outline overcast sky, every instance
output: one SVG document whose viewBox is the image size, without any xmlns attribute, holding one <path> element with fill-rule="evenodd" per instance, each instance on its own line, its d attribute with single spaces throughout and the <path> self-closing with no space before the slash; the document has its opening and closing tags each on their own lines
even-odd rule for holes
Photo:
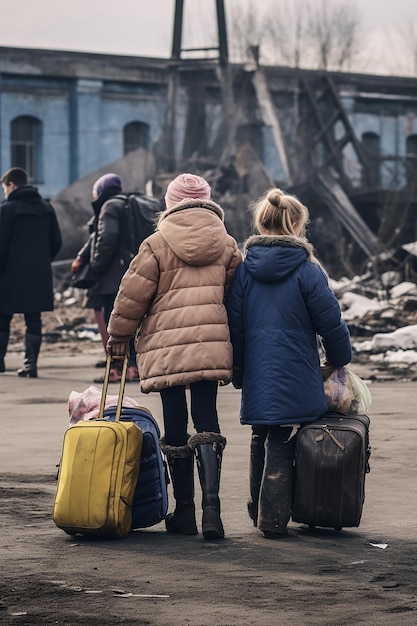
<svg viewBox="0 0 417 626">
<path fill-rule="evenodd" d="M 165 57 L 170 56 L 175 0 L 60 0 L 14 0 L 3 7 L 0 25 L 0 45 L 10 46 L 58 49 Z M 387 32 L 399 31 L 399 27 L 414 20 L 417 29 L 417 0 L 346 0 L 357 5 L 366 36 L 371 37 L 377 46 L 384 41 L 385 54 L 389 55 L 387 48 Z M 215 0 L 184 0 L 184 26 L 193 24 L 197 36 L 191 45 L 208 45 L 202 41 L 197 41 L 205 30 L 212 32 L 211 18 L 215 16 Z M 261 11 L 274 5 L 274 0 L 251 0 Z M 232 5 L 244 6 L 249 0 L 225 0 L 226 10 Z M 285 26 L 285 15 L 282 22 Z"/>
</svg>

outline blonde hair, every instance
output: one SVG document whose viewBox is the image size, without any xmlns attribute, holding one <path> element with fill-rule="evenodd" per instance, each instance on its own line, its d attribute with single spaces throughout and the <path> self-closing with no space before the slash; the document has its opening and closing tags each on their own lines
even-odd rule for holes
<svg viewBox="0 0 417 626">
<path fill-rule="evenodd" d="M 252 204 L 251 207 L 254 213 L 254 224 L 258 231 L 262 234 L 272 233 L 292 236 L 296 236 L 294 230 L 294 226 L 301 226 L 301 230 L 298 236 L 305 237 L 305 227 L 309 220 L 309 212 L 306 206 L 301 203 L 296 196 L 286 193 L 278 188 L 272 188 L 265 193 L 260 199 Z"/>
</svg>

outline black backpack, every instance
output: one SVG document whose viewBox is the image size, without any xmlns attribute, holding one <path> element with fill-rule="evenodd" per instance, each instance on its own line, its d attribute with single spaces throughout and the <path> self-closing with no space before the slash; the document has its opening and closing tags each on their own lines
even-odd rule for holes
<svg viewBox="0 0 417 626">
<path fill-rule="evenodd" d="M 123 245 L 128 253 L 130 260 L 137 254 L 140 244 L 150 235 L 154 233 L 159 214 L 163 208 L 161 202 L 158 198 L 145 195 L 139 192 L 117 195 L 125 201 L 124 218 L 121 223 L 122 229 L 122 237 Z"/>
</svg>

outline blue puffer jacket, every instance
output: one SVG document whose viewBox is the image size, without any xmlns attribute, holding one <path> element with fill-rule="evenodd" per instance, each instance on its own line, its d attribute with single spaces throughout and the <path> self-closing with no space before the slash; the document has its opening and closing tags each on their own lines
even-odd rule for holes
<svg viewBox="0 0 417 626">
<path fill-rule="evenodd" d="M 317 343 L 317 334 L 321 337 L 328 362 L 337 367 L 345 366 L 351 359 L 351 346 L 348 328 L 342 318 L 339 304 L 321 267 L 313 261 L 311 245 L 300 238 L 281 236 L 253 236 L 246 243 L 246 256 L 236 273 L 229 291 L 227 302 L 230 330 L 234 353 L 234 368 L 241 368 L 243 375 L 241 412 L 240 419 L 242 424 L 273 425 L 308 422 L 317 419 L 326 409 Z"/>
</svg>

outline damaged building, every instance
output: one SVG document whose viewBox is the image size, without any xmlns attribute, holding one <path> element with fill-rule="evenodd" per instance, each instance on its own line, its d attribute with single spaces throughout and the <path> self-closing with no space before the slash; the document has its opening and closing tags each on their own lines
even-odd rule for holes
<svg viewBox="0 0 417 626">
<path fill-rule="evenodd" d="M 91 214 L 90 199 L 92 183 L 102 173 L 113 170 L 122 177 L 126 191 L 143 190 L 150 179 L 154 190 L 162 195 L 167 181 L 179 171 L 192 171 L 206 176 L 212 184 L 214 199 L 224 207 L 229 230 L 241 243 L 251 231 L 251 216 L 247 206 L 270 186 L 279 186 L 297 195 L 310 209 L 309 236 L 327 270 L 336 278 L 369 270 L 377 272 L 401 269 L 408 280 L 414 276 L 414 257 L 401 247 L 417 240 L 417 79 L 260 66 L 256 48 L 247 64 L 229 64 L 226 39 L 220 37 L 219 53 L 214 59 L 183 58 L 178 24 L 170 59 L 0 47 L 0 168 L 2 172 L 13 166 L 25 167 L 43 196 L 53 199 L 66 241 L 60 258 L 71 258 L 86 237 L 84 226 Z"/>
</svg>

